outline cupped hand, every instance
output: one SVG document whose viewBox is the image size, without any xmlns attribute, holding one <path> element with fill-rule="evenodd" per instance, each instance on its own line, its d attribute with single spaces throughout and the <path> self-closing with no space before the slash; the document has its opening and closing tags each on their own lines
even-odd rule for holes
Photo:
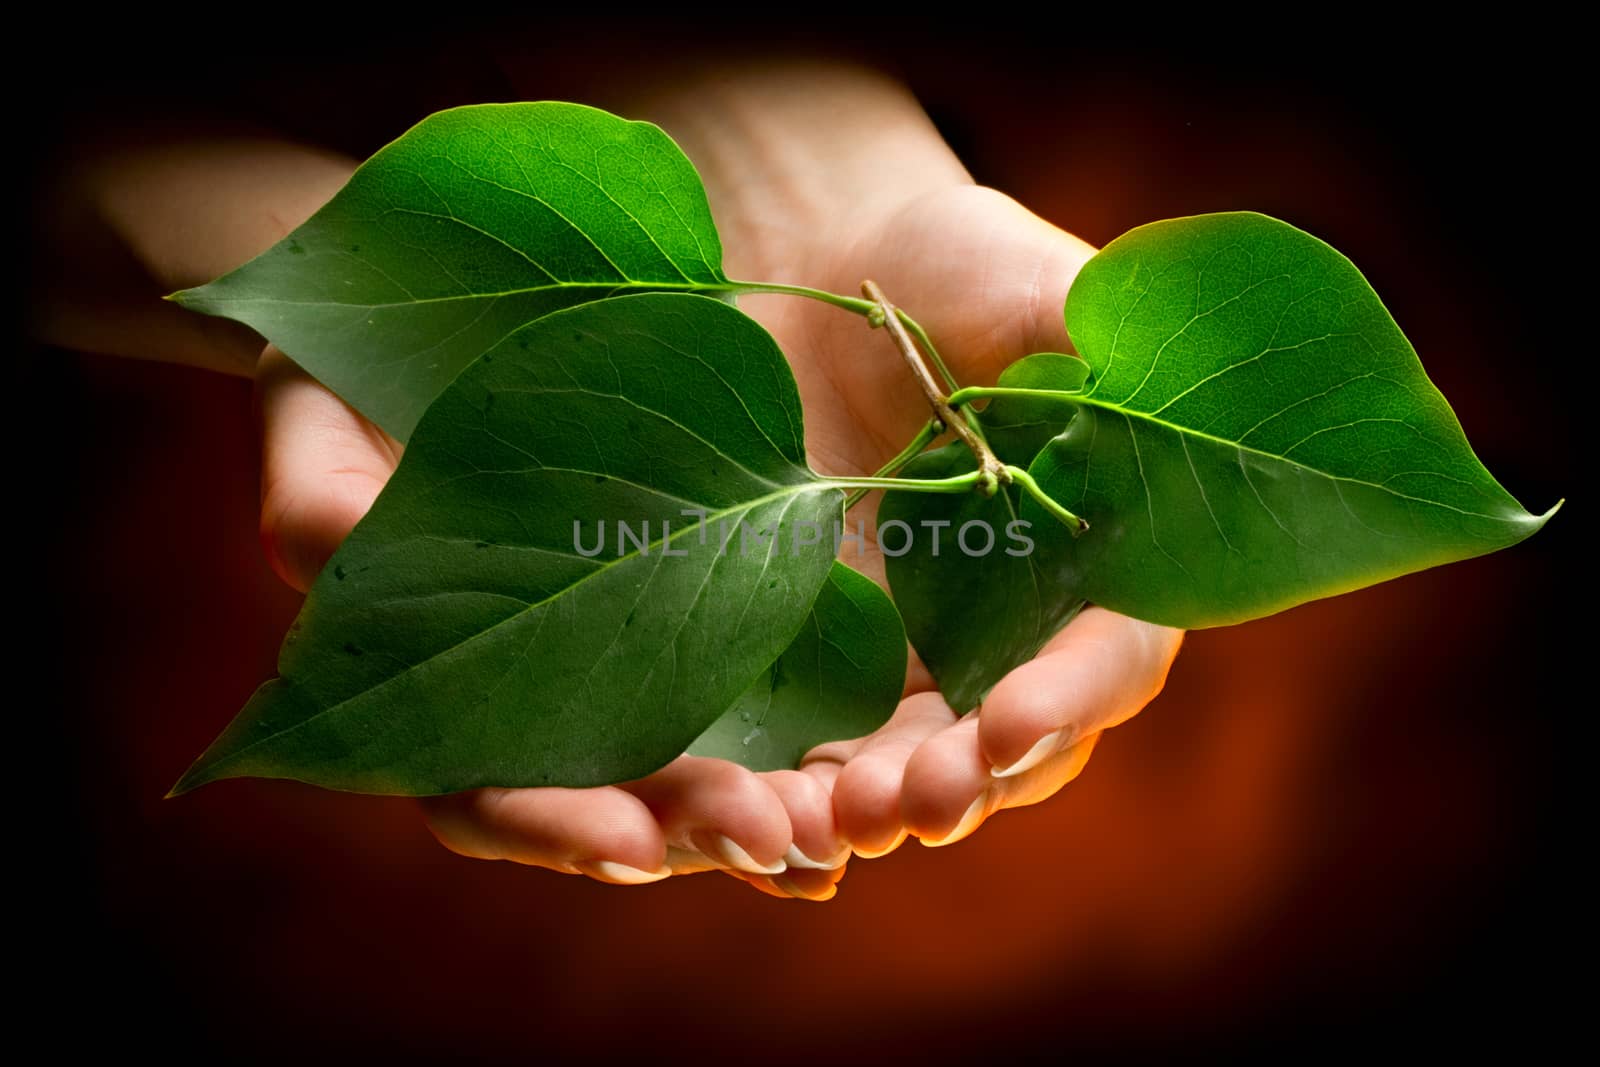
<svg viewBox="0 0 1600 1067">
<path fill-rule="evenodd" d="M 518 861 L 627 884 L 718 867 L 774 895 L 828 899 L 849 853 L 881 855 L 914 833 L 931 843 L 959 840 L 995 811 L 1051 796 L 1080 771 L 1100 731 L 1135 713 L 1160 690 L 1182 634 L 1090 608 L 994 688 L 981 709 L 951 709 L 912 654 L 905 696 L 890 722 L 868 738 L 820 746 L 794 771 L 756 774 L 725 761 L 684 757 L 641 781 L 593 789 L 482 790 L 423 802 L 429 824 L 444 845 L 463 854 Z M 852 293 L 869 276 L 929 330 L 960 383 L 988 385 L 1008 362 L 1034 351 L 1069 351 L 1061 309 L 1070 281 L 1094 250 L 994 191 L 975 186 L 903 89 L 859 72 L 764 69 L 731 77 L 710 93 L 686 82 L 652 102 L 701 171 L 724 242 L 730 276 Z M 289 582 L 303 589 L 375 497 L 398 461 L 399 446 L 269 348 L 258 374 L 264 428 L 263 535 L 269 558 Z M 899 450 L 929 417 L 922 394 L 886 338 L 835 307 L 794 297 L 747 296 L 742 307 L 774 333 L 791 362 L 805 409 L 808 458 L 820 474 L 869 474 Z M 882 555 L 870 546 L 845 561 L 883 582 Z M 857 507 L 870 519 L 871 497 Z"/>
</svg>

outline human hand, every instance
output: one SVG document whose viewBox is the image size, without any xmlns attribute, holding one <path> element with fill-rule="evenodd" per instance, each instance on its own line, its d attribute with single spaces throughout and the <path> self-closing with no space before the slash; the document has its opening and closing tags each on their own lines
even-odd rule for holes
<svg viewBox="0 0 1600 1067">
<path fill-rule="evenodd" d="M 1008 321 L 1004 301 L 1060 290 L 1089 251 L 991 192 L 976 189 L 918 112 L 879 107 L 870 99 L 881 86 L 843 85 L 837 91 L 862 121 L 819 131 L 775 106 L 755 116 L 783 165 L 781 146 L 812 146 L 826 173 L 807 173 L 805 166 L 768 167 L 765 184 L 751 184 L 748 160 L 689 148 L 703 172 L 731 251 L 748 258 L 749 267 L 729 257 L 731 274 L 801 282 L 849 291 L 869 271 L 938 333 L 964 381 L 987 382 L 1004 362 L 1028 351 L 1065 345 L 998 337 L 989 324 Z M 643 881 L 709 865 L 711 857 L 775 892 L 825 896 L 838 876 L 790 871 L 782 882 L 766 880 L 783 856 L 796 868 L 815 855 L 831 863 L 841 841 L 833 813 L 854 826 L 850 838 L 865 852 L 878 827 L 866 815 L 889 812 L 903 777 L 907 813 L 917 812 L 918 776 L 884 755 L 944 732 L 929 715 L 931 679 L 914 669 L 907 702 L 888 728 L 857 746 L 823 748 L 799 771 L 759 777 L 719 761 L 685 759 L 639 783 L 599 790 L 486 791 L 427 803 L 431 825 L 448 846 L 470 854 L 507 857 L 618 881 Z M 263 531 L 270 559 L 291 583 L 303 588 L 369 504 L 397 462 L 398 447 L 286 361 L 270 352 L 259 366 L 265 429 Z M 837 405 L 904 394 L 910 386 L 896 361 L 849 360 L 860 348 L 860 322 L 811 305 L 753 297 L 746 307 L 776 333 L 792 357 L 811 421 L 807 446 L 818 469 L 831 472 L 869 471 L 914 429 L 919 404 L 880 404 L 861 419 L 842 418 Z M 908 265 L 957 262 L 973 225 L 1000 227 L 980 251 L 1000 256 L 999 283 L 973 289 L 961 270 L 908 269 Z M 956 752 L 1002 752 L 1015 738 L 986 727 L 967 735 L 954 731 L 917 764 L 947 771 Z M 744 187 L 808 211 L 762 211 L 771 204 L 723 195 L 742 178 Z M 947 780 L 927 788 L 930 824 L 958 790 Z M 1060 315 L 1052 311 L 1015 322 L 1040 334 L 1061 334 Z M 1038 777 L 1061 761 L 1048 759 L 1038 773 L 1007 786 L 1008 798 L 1039 790 Z M 1032 269 L 1031 287 L 1012 285 L 1017 269 Z M 1073 721 L 1103 724 L 1109 717 L 1099 712 Z M 842 802 L 830 805 L 827 794 L 838 782 Z M 881 560 L 864 568 L 881 576 Z"/>
<path fill-rule="evenodd" d="M 831 68 L 770 68 L 717 75 L 644 101 L 700 168 L 724 242 L 729 276 L 851 293 L 869 276 L 925 326 L 960 383 L 990 385 L 1009 362 L 1035 351 L 1071 351 L 1061 310 L 1070 284 L 1094 250 L 993 190 L 976 187 L 908 93 L 872 74 Z M 996 685 L 980 709 L 951 709 L 913 653 L 904 698 L 891 721 L 868 738 L 823 745 L 809 754 L 802 769 L 831 785 L 839 830 L 860 856 L 881 856 L 914 832 L 927 844 L 948 844 L 967 836 L 995 810 L 1043 801 L 1080 773 L 1101 731 L 1131 717 L 1161 690 L 1182 633 L 1090 607 Z M 779 296 L 749 296 L 740 305 L 774 333 L 794 368 L 806 416 L 806 446 L 814 469 L 828 474 L 871 474 L 896 453 L 929 417 L 921 393 L 884 336 L 867 332 L 861 320 L 822 304 Z M 884 582 L 883 559 L 869 533 L 867 551 L 847 562 Z M 870 520 L 876 501 L 869 496 L 852 517 Z"/>
</svg>

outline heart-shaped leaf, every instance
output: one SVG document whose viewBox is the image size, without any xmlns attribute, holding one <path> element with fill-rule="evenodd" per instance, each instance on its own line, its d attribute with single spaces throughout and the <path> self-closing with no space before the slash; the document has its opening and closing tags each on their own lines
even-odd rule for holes
<svg viewBox="0 0 1600 1067">
<path fill-rule="evenodd" d="M 1191 628 L 1235 623 L 1424 568 L 1493 551 L 1528 537 L 1550 517 L 1530 515 L 1488 474 L 1404 336 L 1357 269 L 1331 247 L 1283 222 L 1242 212 L 1175 220 L 1138 228 L 1111 243 L 1081 270 L 1065 307 L 1069 334 L 1091 368 L 1094 384 L 1073 401 L 1081 413 L 1033 462 L 1030 471 L 1047 493 L 1091 524 L 1078 540 L 1058 538 L 1047 556 L 1051 581 L 1110 608 L 1152 621 Z M 1030 499 L 1022 512 L 1040 524 L 1046 512 Z"/>
<path fill-rule="evenodd" d="M 758 771 L 797 768 L 807 751 L 824 742 L 866 736 L 884 723 L 895 708 L 904 684 L 907 638 L 896 606 L 873 581 L 836 561 L 806 620 L 790 646 L 690 748 L 689 754 L 727 759 Z"/>
<path fill-rule="evenodd" d="M 630 289 L 727 290 L 719 241 L 697 171 L 660 129 L 571 103 L 478 104 L 433 114 L 365 162 L 330 202 L 273 248 L 215 282 L 174 295 L 186 307 L 243 321 L 256 329 L 354 407 L 399 439 L 406 440 L 427 406 L 462 368 L 519 327 L 553 311 Z"/>
<path fill-rule="evenodd" d="M 553 314 L 513 334 L 458 377 L 427 412 L 389 485 L 318 578 L 281 652 L 279 678 L 267 683 L 176 787 L 180 791 L 231 775 L 288 777 L 334 788 L 377 793 L 434 794 L 481 786 L 594 785 L 639 777 L 680 755 L 793 642 L 833 565 L 833 538 L 814 534 L 842 519 L 843 494 L 805 466 L 801 412 L 793 377 L 771 337 L 744 314 L 718 301 L 688 295 L 650 294 L 614 298 Z"/>
<path fill-rule="evenodd" d="M 887 492 L 878 508 L 879 542 L 884 552 L 888 579 L 912 644 L 953 710 L 961 714 L 975 707 L 1001 677 L 1030 658 L 1082 607 L 1083 599 L 1070 585 L 1050 581 L 1036 559 L 1040 537 L 1060 537 L 1065 530 L 1054 517 L 1030 520 L 1021 516 L 1017 487 L 1008 485 L 989 498 L 977 492 L 953 495 Z M 918 457 L 900 472 L 906 478 L 943 478 L 977 469 L 971 450 L 958 442 Z"/>
</svg>

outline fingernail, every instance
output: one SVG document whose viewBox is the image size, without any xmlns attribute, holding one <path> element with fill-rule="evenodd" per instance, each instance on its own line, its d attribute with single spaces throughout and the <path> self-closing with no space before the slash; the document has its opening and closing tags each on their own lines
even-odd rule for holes
<svg viewBox="0 0 1600 1067">
<path fill-rule="evenodd" d="M 982 822 L 986 813 L 988 795 L 986 790 L 974 800 L 954 827 L 944 836 L 937 838 L 924 837 L 920 839 L 922 844 L 927 847 L 941 847 L 955 843 L 970 835 Z"/>
<path fill-rule="evenodd" d="M 887 847 L 877 850 L 865 849 L 858 845 L 852 847 L 853 854 L 864 859 L 874 859 L 889 854 L 899 847 L 908 838 L 908 833 L 905 829 L 901 829 L 896 837 Z"/>
<path fill-rule="evenodd" d="M 714 861 L 747 873 L 769 875 L 779 874 L 788 869 L 785 860 L 781 858 L 772 864 L 761 864 L 747 851 L 726 835 L 719 834 L 703 835 L 705 843 L 701 850 Z M 701 837 L 697 835 L 695 844 L 701 844 Z"/>
<path fill-rule="evenodd" d="M 1004 768 L 998 767 L 992 768 L 990 774 L 995 778 L 1004 778 L 1017 775 L 1033 768 L 1053 754 L 1059 746 L 1062 739 L 1063 729 L 1057 729 L 1041 738 L 1020 758 Z"/>
<path fill-rule="evenodd" d="M 652 883 L 669 877 L 672 873 L 670 866 L 664 865 L 653 871 L 649 871 L 612 861 L 601 860 L 576 864 L 583 872 L 601 880 L 615 884 L 632 885 Z"/>
<path fill-rule="evenodd" d="M 666 865 L 677 871 L 692 873 L 696 871 L 718 869 L 721 865 L 696 849 L 669 845 L 666 854 Z"/>
<path fill-rule="evenodd" d="M 835 870 L 845 865 L 849 858 L 851 853 L 848 848 L 839 853 L 833 860 L 824 862 L 815 860 L 799 849 L 797 845 L 791 844 L 785 853 L 784 860 L 788 868 L 801 869 Z"/>
<path fill-rule="evenodd" d="M 825 889 L 814 892 L 808 892 L 802 889 L 790 879 L 782 875 L 772 877 L 773 884 L 795 898 L 815 902 L 821 902 L 829 900 L 836 896 L 838 891 L 837 884 L 830 884 Z"/>
</svg>

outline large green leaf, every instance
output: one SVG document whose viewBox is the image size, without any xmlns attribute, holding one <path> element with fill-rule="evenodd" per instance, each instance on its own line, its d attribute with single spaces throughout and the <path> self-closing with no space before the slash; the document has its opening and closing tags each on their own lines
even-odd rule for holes
<svg viewBox="0 0 1600 1067">
<path fill-rule="evenodd" d="M 727 289 L 718 238 L 698 174 L 676 145 L 656 127 L 565 102 L 476 105 L 435 113 L 369 159 L 329 203 L 272 249 L 222 278 L 174 297 L 186 307 L 243 321 L 262 333 L 341 397 L 399 439 L 406 439 L 430 402 L 462 368 L 520 326 L 555 310 L 629 289 Z"/>
<path fill-rule="evenodd" d="M 1025 518 L 1019 510 L 1019 489 L 1008 485 L 989 499 L 978 493 L 946 495 L 886 492 L 877 514 L 889 582 L 912 643 L 952 708 L 960 714 L 972 709 L 1008 671 L 1029 659 L 1083 606 L 1082 596 L 1069 584 L 1051 581 L 1041 568 L 1038 553 L 1044 541 L 1065 535 L 1065 528 L 1052 516 Z M 919 457 L 900 472 L 906 478 L 942 478 L 970 472 L 977 467 L 971 451 L 959 441 Z"/>
<path fill-rule="evenodd" d="M 556 313 L 518 331 L 464 372 L 429 408 L 390 483 L 317 580 L 282 650 L 279 671 L 177 785 L 179 791 L 232 775 L 288 777 L 334 788 L 377 793 L 434 794 L 479 786 L 592 785 L 643 776 L 677 756 L 792 643 L 833 566 L 832 538 L 805 537 L 797 522 L 831 525 L 841 518 L 843 494 L 805 467 L 801 411 L 792 375 L 771 337 L 738 310 L 713 300 L 676 293 L 617 297 Z M 737 524 L 778 526 L 778 537 L 764 545 Z M 618 520 L 636 532 L 649 523 L 646 548 L 621 537 Z M 707 513 L 704 526 L 683 515 L 686 509 Z M 591 557 L 602 521 L 606 546 Z"/>
<path fill-rule="evenodd" d="M 1114 241 L 1082 268 L 1065 307 L 1069 334 L 1091 368 L 1094 384 L 1076 401 L 1081 413 L 1034 461 L 1030 471 L 1051 496 L 1090 522 L 1089 532 L 1044 554 L 1053 580 L 1107 607 L 1149 620 L 1186 627 L 1230 624 L 1439 564 L 1487 553 L 1529 537 L 1549 517 L 1529 515 L 1478 462 L 1451 410 L 1427 377 L 1409 343 L 1354 265 L 1326 244 L 1284 223 L 1259 215 L 1239 213 L 1180 219 L 1141 227 Z M 1028 500 L 1023 515 L 1045 522 L 1045 511 Z"/>
<path fill-rule="evenodd" d="M 864 736 L 880 727 L 893 711 L 903 688 L 906 664 L 906 633 L 894 604 L 874 582 L 843 564 L 836 561 L 806 620 L 790 646 L 689 749 L 689 754 L 727 759 L 758 771 L 797 768 L 806 752 L 823 742 Z"/>
</svg>

